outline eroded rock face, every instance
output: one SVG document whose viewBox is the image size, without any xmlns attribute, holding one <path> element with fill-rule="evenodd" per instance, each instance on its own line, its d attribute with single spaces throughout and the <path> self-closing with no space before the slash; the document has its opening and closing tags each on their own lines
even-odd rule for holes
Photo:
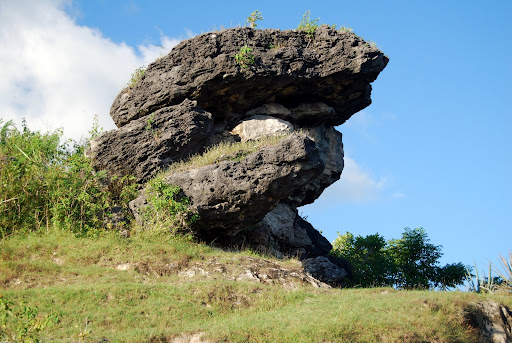
<svg viewBox="0 0 512 343">
<path fill-rule="evenodd" d="M 201 219 L 194 225 L 198 231 L 216 230 L 228 235 L 236 234 L 242 229 L 256 224 L 282 200 L 292 195 L 296 190 L 304 187 L 324 169 L 324 163 L 320 158 L 320 154 L 314 142 L 307 137 L 293 133 L 275 146 L 266 147 L 240 161 L 224 161 L 220 163 L 169 175 L 164 178 L 166 183 L 180 186 L 186 196 L 191 199 L 192 207 L 199 215 Z"/>
<path fill-rule="evenodd" d="M 344 281 L 348 274 L 345 269 L 341 268 L 337 265 L 331 262 L 328 257 L 324 256 L 319 256 L 317 257 L 304 259 L 302 263 L 303 267 L 307 274 L 321 281 L 331 285 L 342 285 Z"/>
<path fill-rule="evenodd" d="M 126 88 L 116 98 L 111 108 L 111 115 L 118 128 L 162 107 L 180 103 L 187 98 L 198 101 L 198 106 L 214 114 L 215 121 L 225 121 L 233 125 L 240 120 L 241 114 L 266 103 L 277 102 L 293 109 L 303 103 L 322 102 L 335 109 L 321 118 L 301 114 L 301 124 L 316 125 L 323 123 L 330 125 L 340 125 L 352 115 L 370 104 L 371 84 L 387 64 L 388 58 L 353 33 L 337 31 L 321 25 L 316 31 L 314 38 L 311 42 L 304 32 L 292 30 L 256 30 L 249 28 L 230 29 L 214 33 L 206 33 L 181 43 L 166 56 L 156 61 L 149 66 L 142 79 L 134 88 Z M 243 71 L 235 62 L 235 56 L 246 43 L 250 47 L 256 63 Z"/>
<path fill-rule="evenodd" d="M 288 202 L 298 207 L 312 203 L 320 196 L 325 189 L 340 178 L 344 166 L 343 155 L 344 157 L 342 138 L 342 134 L 332 127 L 322 125 L 310 128 L 303 128 L 307 136 L 314 141 L 324 166 L 323 170 L 304 187 L 296 190 L 289 198 Z"/>
<path fill-rule="evenodd" d="M 266 214 L 262 221 L 250 228 L 242 231 L 226 240 L 222 241 L 222 245 L 229 246 L 234 248 L 247 247 L 257 250 L 261 250 L 279 257 L 289 256 L 303 259 L 302 258 L 322 256 L 328 254 L 333 246 L 310 224 L 299 216 L 297 209 L 283 202 L 281 202 L 271 211 Z"/>
<path fill-rule="evenodd" d="M 288 135 L 275 145 L 264 147 L 246 156 L 243 152 L 230 159 L 228 154 L 213 164 L 183 171 L 170 170 L 162 177 L 166 184 L 179 186 L 191 202 L 192 209 L 201 218 L 191 227 L 200 238 L 224 246 L 238 247 L 249 246 L 279 256 L 294 256 L 302 259 L 304 268 L 310 275 L 329 284 L 339 286 L 351 271 L 347 262 L 327 255 L 333 246 L 313 226 L 298 215 L 297 207 L 311 203 L 321 195 L 324 189 L 339 179 L 343 169 L 343 147 L 341 134 L 332 126 L 342 124 L 352 115 L 370 104 L 371 83 L 388 63 L 387 57 L 352 33 L 337 31 L 323 26 L 317 29 L 312 40 L 302 31 L 259 30 L 240 28 L 204 34 L 180 43 L 167 55 L 151 64 L 140 81 L 132 87 L 123 89 L 111 106 L 111 115 L 119 129 L 104 134 L 92 142 L 90 151 L 95 169 L 107 169 L 111 175 L 135 175 L 141 183 L 177 160 L 185 160 L 219 142 L 250 142 L 262 137 Z M 246 43 L 251 48 L 256 62 L 244 69 L 236 63 L 235 56 Z M 137 219 L 147 205 L 144 189 L 130 206 Z"/>
<path fill-rule="evenodd" d="M 185 99 L 182 104 L 166 107 L 133 121 L 119 129 L 106 132 L 92 141 L 88 152 L 96 169 L 109 171 L 110 175 L 134 175 L 139 182 L 146 181 L 158 171 L 173 163 L 203 151 L 211 136 L 213 127 L 212 115 L 196 106 L 195 102 Z"/>
<path fill-rule="evenodd" d="M 474 307 L 466 309 L 464 321 L 470 326 L 480 331 L 481 342 L 502 343 L 512 342 L 512 312 L 508 307 L 493 301 L 483 301 L 475 304 Z"/>
</svg>

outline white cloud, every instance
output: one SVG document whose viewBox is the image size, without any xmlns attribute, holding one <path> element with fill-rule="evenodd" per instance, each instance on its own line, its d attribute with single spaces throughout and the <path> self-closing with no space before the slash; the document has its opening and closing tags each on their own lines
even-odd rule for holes
<svg viewBox="0 0 512 343">
<path fill-rule="evenodd" d="M 375 201 L 381 197 L 388 185 L 388 180 L 382 176 L 377 179 L 373 177 L 353 160 L 350 156 L 345 155 L 344 160 L 344 168 L 340 180 L 329 186 L 315 202 L 314 204 L 308 206 L 323 208 L 345 203 L 363 203 Z"/>
<path fill-rule="evenodd" d="M 115 128 L 109 114 L 110 105 L 117 93 L 125 86 L 134 70 L 142 65 L 146 65 L 169 51 L 179 40 L 161 35 L 161 45 L 139 45 L 137 50 L 123 43 L 118 44 L 105 37 L 98 30 L 78 25 L 63 9 L 72 2 L 64 0 L 26 0 L 6 1 L 0 0 L 0 66 L 0 118 L 7 120 L 12 119 L 19 124 L 22 118 L 26 118 L 29 128 L 46 130 L 63 127 L 65 136 L 78 139 L 84 135 L 91 128 L 94 114 L 99 115 L 100 125 L 107 129 Z"/>
<path fill-rule="evenodd" d="M 353 159 L 348 156 L 344 157 L 345 166 L 340 180 L 327 189 L 324 193 L 323 196 L 332 198 L 340 202 L 363 202 L 377 199 L 377 198 L 386 185 L 387 179 L 381 176 L 377 179 L 373 178 L 370 174 L 362 169 Z"/>
</svg>

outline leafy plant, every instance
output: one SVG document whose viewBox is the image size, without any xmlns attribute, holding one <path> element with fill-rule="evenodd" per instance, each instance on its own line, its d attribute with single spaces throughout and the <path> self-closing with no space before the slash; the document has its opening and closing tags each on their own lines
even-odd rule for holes
<svg viewBox="0 0 512 343">
<path fill-rule="evenodd" d="M 147 68 L 146 66 L 143 66 L 136 69 L 135 70 L 132 74 L 129 82 L 128 83 L 128 87 L 133 88 L 136 84 L 136 83 L 140 81 L 144 75 Z"/>
<path fill-rule="evenodd" d="M 304 14 L 300 23 L 297 29 L 305 32 L 307 37 L 310 41 L 314 38 L 315 32 L 319 25 L 318 22 L 319 22 L 319 18 L 317 18 L 313 20 L 310 19 L 310 11 L 308 10 Z"/>
<path fill-rule="evenodd" d="M 45 329 L 58 323 L 61 317 L 56 311 L 45 315 L 39 314 L 39 309 L 36 307 L 30 307 L 23 303 L 15 304 L 9 301 L 0 294 L 0 340 L 8 342 L 11 341 L 19 342 L 36 343 L 41 342 L 41 334 Z"/>
<path fill-rule="evenodd" d="M 506 281 L 500 276 L 492 276 L 492 264 L 493 263 L 489 262 L 488 276 L 486 276 L 484 272 L 483 277 L 480 276 L 476 263 L 475 262 L 474 268 L 475 274 L 472 274 L 471 268 L 466 268 L 466 281 L 470 292 L 481 293 L 494 293 L 506 286 Z M 472 279 L 475 278 L 475 280 Z"/>
<path fill-rule="evenodd" d="M 89 132 L 90 140 L 91 140 L 99 136 L 103 133 L 103 129 L 99 124 L 99 118 L 97 114 L 95 114 L 93 118 L 93 124 L 91 129 Z"/>
<path fill-rule="evenodd" d="M 137 197 L 138 193 L 138 185 L 134 176 L 128 175 L 122 176 L 114 175 L 108 180 L 107 190 L 110 196 L 112 203 L 120 206 L 127 209 L 129 202 Z"/>
<path fill-rule="evenodd" d="M 474 264 L 474 275 L 473 272 L 473 268 L 467 267 L 466 270 L 465 278 L 470 292 L 481 293 L 495 293 L 504 291 L 505 293 L 512 294 L 512 252 L 509 252 L 509 261 L 500 254 L 499 257 L 499 266 L 498 266 L 489 261 L 488 276 L 485 275 L 481 276 L 477 268 L 476 261 Z M 493 269 L 497 276 L 492 276 Z"/>
<path fill-rule="evenodd" d="M 190 200 L 183 193 L 179 186 L 166 184 L 160 175 L 148 182 L 147 195 L 150 206 L 145 209 L 144 216 L 146 220 L 175 232 L 187 230 L 190 225 L 196 222 L 200 217 L 190 209 Z"/>
<path fill-rule="evenodd" d="M 236 63 L 243 69 L 247 69 L 251 66 L 255 64 L 255 56 L 251 53 L 252 51 L 253 50 L 246 45 L 245 46 L 241 48 L 239 52 L 235 56 Z"/>
<path fill-rule="evenodd" d="M 146 120 L 146 123 L 145 130 L 149 131 L 153 129 L 154 117 L 154 113 L 151 113 Z"/>
<path fill-rule="evenodd" d="M 442 267 L 437 267 L 436 275 L 434 280 L 430 282 L 432 282 L 434 286 L 439 288 L 442 290 L 446 290 L 457 286 L 463 284 L 464 280 L 465 270 L 466 272 L 466 266 L 460 262 L 458 263 L 448 264 Z"/>
<path fill-rule="evenodd" d="M 472 273 L 472 268 L 470 267 L 466 267 L 466 271 L 465 278 L 468 285 L 470 293 L 471 292 L 480 293 L 480 288 L 481 280 L 480 280 L 477 267 L 475 262 L 475 274 Z M 473 282 L 473 277 L 476 277 L 476 283 L 474 280 Z"/>
<path fill-rule="evenodd" d="M 424 229 L 412 229 L 406 228 L 400 239 L 392 239 L 389 243 L 389 251 L 395 265 L 395 269 L 393 272 L 393 276 L 397 285 L 401 288 L 428 288 L 429 281 L 435 279 L 436 267 L 438 259 L 442 256 L 441 251 L 441 246 L 436 246 L 430 243 L 428 238 Z"/>
<path fill-rule="evenodd" d="M 246 23 L 253 29 L 257 27 L 257 26 L 256 22 L 264 19 L 263 18 L 261 15 L 261 13 L 259 10 L 255 10 L 257 11 L 252 12 L 250 16 L 247 19 Z"/>
</svg>

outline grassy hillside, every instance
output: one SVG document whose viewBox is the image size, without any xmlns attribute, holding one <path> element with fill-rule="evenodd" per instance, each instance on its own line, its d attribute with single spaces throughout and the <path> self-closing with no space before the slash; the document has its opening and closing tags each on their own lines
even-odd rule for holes
<svg viewBox="0 0 512 343">
<path fill-rule="evenodd" d="M 300 263 L 295 260 L 279 261 L 247 251 L 239 252 L 225 252 L 166 233 L 135 232 L 127 239 L 113 233 L 104 233 L 95 238 L 79 238 L 66 231 L 51 230 L 46 233 L 17 234 L 0 242 L 0 299 L 15 311 L 2 329 L 6 333 L 22 326 L 43 342 L 174 342 L 191 340 L 214 342 L 478 342 L 478 332 L 463 320 L 473 304 L 489 298 L 512 307 L 512 298 L 504 296 L 456 292 L 398 291 L 388 288 L 358 289 L 338 289 L 316 288 L 300 277 Z M 37 332 L 27 316 L 23 316 L 23 306 L 38 311 L 37 319 L 53 313 L 60 321 Z"/>
<path fill-rule="evenodd" d="M 512 297 L 458 292 L 398 291 L 392 288 L 332 289 L 305 274 L 299 261 L 293 259 L 281 261 L 249 251 L 226 252 L 193 241 L 185 223 L 180 228 L 175 225 L 187 210 L 188 201 L 177 196 L 178 190 L 172 186 L 165 187 L 157 178 L 149 183 L 148 201 L 153 205 L 146 214 L 149 218 L 143 228 L 131 222 L 129 214 L 124 221 L 114 223 L 114 207 L 127 213 L 128 202 L 137 195 L 137 186 L 130 177 L 108 178 L 105 172 L 94 173 L 89 159 L 83 155 L 88 143 L 62 143 L 62 132 L 46 133 L 34 132 L 25 127 L 20 130 L 0 119 L 0 342 L 299 342 L 479 342 L 478 330 L 468 324 L 474 323 L 475 303 L 490 299 L 512 307 Z M 191 160 L 192 165 L 205 165 L 219 160 L 242 158 L 254 148 L 252 144 L 221 146 Z M 178 170 L 186 169 L 190 164 L 172 166 Z M 92 128 L 91 137 L 98 133 L 97 128 Z M 273 144 L 271 140 L 260 144 Z"/>
</svg>

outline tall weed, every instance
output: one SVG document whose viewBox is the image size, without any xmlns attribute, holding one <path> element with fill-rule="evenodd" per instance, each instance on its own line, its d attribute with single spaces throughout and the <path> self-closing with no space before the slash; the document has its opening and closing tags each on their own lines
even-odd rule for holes
<svg viewBox="0 0 512 343">
<path fill-rule="evenodd" d="M 98 230 L 103 228 L 110 215 L 109 209 L 114 205 L 113 198 L 106 185 L 111 184 L 105 172 L 95 173 L 89 160 L 84 154 L 88 141 L 81 142 L 63 141 L 62 130 L 45 133 L 29 130 L 25 123 L 20 131 L 9 121 L 4 123 L 0 118 L 0 239 L 8 236 L 17 231 L 34 231 L 49 228 L 56 225 L 82 235 L 94 234 Z M 94 127 L 92 133 L 97 131 Z"/>
</svg>

